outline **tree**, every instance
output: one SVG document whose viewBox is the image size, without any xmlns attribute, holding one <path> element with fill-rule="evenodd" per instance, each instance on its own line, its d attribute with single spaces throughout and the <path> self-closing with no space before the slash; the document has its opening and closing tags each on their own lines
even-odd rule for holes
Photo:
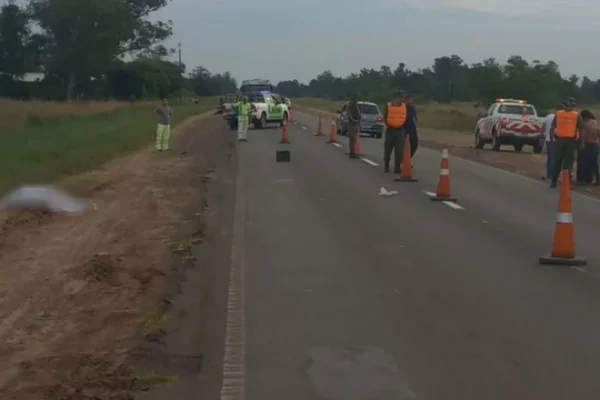
<svg viewBox="0 0 600 400">
<path fill-rule="evenodd" d="M 12 79 L 23 76 L 26 71 L 30 59 L 28 53 L 28 44 L 30 36 L 29 20 L 29 16 L 25 10 L 20 8 L 17 4 L 12 1 L 0 7 L 0 64 L 1 68 L 0 73 L 4 73 Z"/>
<path fill-rule="evenodd" d="M 47 39 L 46 48 L 46 69 L 64 84 L 66 99 L 72 99 L 77 84 L 91 77 L 100 78 L 115 60 L 126 53 L 135 53 L 147 49 L 171 35 L 170 25 L 160 22 L 151 22 L 147 20 L 149 14 L 167 4 L 167 0 L 89 0 L 83 1 L 61 0 L 31 0 L 32 16 L 39 25 Z"/>
</svg>

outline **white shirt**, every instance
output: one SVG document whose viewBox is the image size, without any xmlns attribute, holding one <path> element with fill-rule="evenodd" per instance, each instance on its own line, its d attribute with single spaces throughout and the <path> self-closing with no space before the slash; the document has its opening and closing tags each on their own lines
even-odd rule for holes
<svg viewBox="0 0 600 400">
<path fill-rule="evenodd" d="M 555 117 L 555 113 L 551 113 L 544 118 L 542 126 L 542 129 L 545 136 L 545 139 L 547 142 L 550 141 L 552 124 Z"/>
</svg>

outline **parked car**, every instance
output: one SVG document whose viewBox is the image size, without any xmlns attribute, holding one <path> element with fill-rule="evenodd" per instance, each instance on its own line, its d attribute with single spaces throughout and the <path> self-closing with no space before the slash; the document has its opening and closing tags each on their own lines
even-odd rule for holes
<svg viewBox="0 0 600 400">
<path fill-rule="evenodd" d="M 381 138 L 383 134 L 385 125 L 383 119 L 382 114 L 377 104 L 370 102 L 358 101 L 358 105 L 361 117 L 360 124 L 360 133 L 368 135 L 372 137 Z M 337 111 L 336 125 L 337 133 L 340 135 L 347 135 L 348 131 L 348 121 L 347 112 L 348 102 L 341 109 Z"/>
</svg>

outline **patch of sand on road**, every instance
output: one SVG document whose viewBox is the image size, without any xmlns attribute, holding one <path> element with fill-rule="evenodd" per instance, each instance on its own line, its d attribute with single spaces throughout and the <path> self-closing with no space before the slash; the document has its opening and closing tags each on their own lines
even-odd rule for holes
<svg viewBox="0 0 600 400">
<path fill-rule="evenodd" d="M 93 198 L 97 202 L 98 210 L 79 216 L 66 216 L 43 213 L 24 212 L 0 215 L 0 398 L 25 400 L 50 399 L 129 399 L 133 383 L 128 357 L 148 316 L 155 312 L 163 279 L 171 267 L 172 253 L 177 244 L 173 242 L 183 210 L 191 203 L 200 202 L 203 195 L 202 188 L 188 185 L 200 173 L 198 166 L 209 167 L 210 157 L 202 154 L 220 153 L 228 144 L 226 136 L 210 134 L 222 129 L 222 120 L 210 116 L 200 124 L 197 117 L 180 124 L 174 137 L 173 151 L 169 153 L 154 153 L 147 149 L 71 182 L 66 186 L 78 186 L 78 192 Z M 192 149 L 201 154 L 191 155 Z"/>
</svg>

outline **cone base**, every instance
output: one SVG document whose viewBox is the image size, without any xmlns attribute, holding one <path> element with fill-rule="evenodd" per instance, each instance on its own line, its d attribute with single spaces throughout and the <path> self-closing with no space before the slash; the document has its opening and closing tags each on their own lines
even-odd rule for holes
<svg viewBox="0 0 600 400">
<path fill-rule="evenodd" d="M 394 179 L 395 181 L 404 182 L 416 182 L 419 180 L 411 177 L 399 177 Z"/>
<path fill-rule="evenodd" d="M 441 202 L 442 201 L 457 202 L 457 199 L 451 196 L 446 197 L 434 196 L 429 198 L 433 201 L 437 201 Z"/>
<path fill-rule="evenodd" d="M 539 264 L 544 265 L 570 266 L 583 266 L 587 265 L 587 259 L 584 257 L 576 256 L 572 258 L 566 258 L 554 257 L 550 254 L 539 256 Z"/>
</svg>

